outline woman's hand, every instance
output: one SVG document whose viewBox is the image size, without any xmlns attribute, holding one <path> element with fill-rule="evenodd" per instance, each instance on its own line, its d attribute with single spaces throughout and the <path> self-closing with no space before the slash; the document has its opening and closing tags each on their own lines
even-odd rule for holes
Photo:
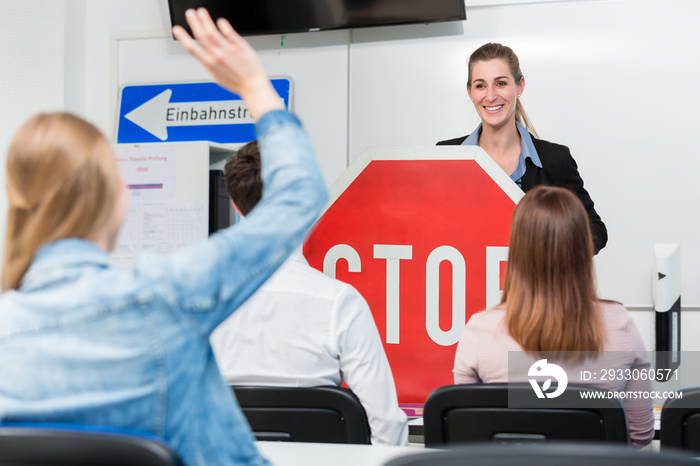
<svg viewBox="0 0 700 466">
<path fill-rule="evenodd" d="M 257 55 L 248 42 L 238 34 L 227 20 L 219 18 L 216 25 L 205 8 L 186 10 L 186 19 L 198 43 L 180 26 L 173 27 L 173 36 L 181 42 L 184 48 L 204 65 L 216 81 L 231 91 L 241 96 L 247 105 L 252 117 L 256 120 L 268 111 L 285 108 L 283 102 L 272 86 Z"/>
</svg>

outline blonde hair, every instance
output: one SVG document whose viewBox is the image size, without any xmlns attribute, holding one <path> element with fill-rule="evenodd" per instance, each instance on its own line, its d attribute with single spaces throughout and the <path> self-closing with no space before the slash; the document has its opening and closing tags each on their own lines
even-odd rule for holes
<svg viewBox="0 0 700 466">
<path fill-rule="evenodd" d="M 599 301 L 596 294 L 593 261 L 593 244 L 587 214 L 579 199 L 567 189 L 555 187 L 539 186 L 529 191 L 514 209 L 508 259 L 502 302 L 506 309 L 505 321 L 510 334 L 526 351 L 541 355 L 546 352 L 596 352 L 602 349 L 603 329 L 598 309 Z M 563 355 L 565 360 L 585 360 L 586 354 Z"/>
<path fill-rule="evenodd" d="M 21 126 L 11 141 L 6 162 L 6 184 L 9 206 L 2 270 L 2 290 L 17 289 L 37 251 L 42 245 L 64 238 L 88 238 L 98 232 L 107 222 L 116 203 L 121 181 L 114 155 L 109 143 L 96 127 L 76 116 L 65 113 L 37 114 Z"/>
<path fill-rule="evenodd" d="M 497 43 L 487 43 L 478 48 L 471 54 L 468 64 L 468 80 L 467 85 L 471 90 L 472 80 L 472 68 L 475 63 L 488 60 L 499 59 L 505 60 L 516 83 L 519 84 L 524 78 L 520 67 L 518 58 L 511 48 Z M 515 117 L 527 130 L 531 132 L 537 137 L 539 137 L 527 115 L 519 98 L 516 102 Z"/>
</svg>

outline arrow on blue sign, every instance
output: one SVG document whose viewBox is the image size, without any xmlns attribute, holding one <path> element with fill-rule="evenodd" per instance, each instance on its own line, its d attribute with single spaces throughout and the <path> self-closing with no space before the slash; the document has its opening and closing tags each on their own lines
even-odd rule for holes
<svg viewBox="0 0 700 466">
<path fill-rule="evenodd" d="M 168 140 L 167 126 L 196 126 L 242 124 L 250 124 L 254 123 L 244 102 L 240 100 L 193 102 L 184 102 L 171 105 L 170 100 L 173 91 L 168 89 L 125 115 L 125 118 L 152 134 L 162 141 Z"/>
<path fill-rule="evenodd" d="M 126 86 L 122 88 L 117 143 L 129 143 L 185 141 L 204 140 L 221 143 L 240 143 L 247 142 L 255 138 L 254 122 L 243 100 L 236 94 L 230 92 L 215 83 L 184 83 L 167 85 Z M 288 109 L 291 84 L 288 78 L 271 79 L 273 85 Z"/>
</svg>

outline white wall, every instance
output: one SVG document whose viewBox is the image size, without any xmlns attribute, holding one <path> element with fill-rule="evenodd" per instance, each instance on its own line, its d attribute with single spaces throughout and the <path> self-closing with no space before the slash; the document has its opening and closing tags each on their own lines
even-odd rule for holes
<svg viewBox="0 0 700 466">
<path fill-rule="evenodd" d="M 64 102 L 64 1 L 50 0 L 36 0 L 21 2 L 14 0 L 0 0 L 0 83 L 2 93 L 0 119 L 0 174 L 4 173 L 7 150 L 12 136 L 18 127 L 30 116 L 40 111 L 62 110 Z M 5 177 L 0 175 L 0 249 L 1 253 L 5 235 L 7 200 L 5 193 Z"/>
<path fill-rule="evenodd" d="M 11 136 L 21 123 L 38 111 L 62 110 L 64 103 L 64 2 L 53 0 L 33 0 L 29 2 L 20 2 L 16 0 L 0 0 L 0 89 L 2 89 L 2 111 L 0 111 L 0 149 L 4 159 Z M 0 182 L 4 184 L 4 176 Z"/>
<path fill-rule="evenodd" d="M 433 145 L 437 140 L 469 133 L 479 121 L 465 94 L 466 60 L 471 51 L 487 41 L 502 41 L 519 53 L 526 80 L 523 102 L 541 137 L 569 146 L 610 234 L 609 244 L 597 258 L 600 295 L 622 301 L 634 310 L 649 342 L 652 334 L 651 307 L 652 244 L 659 242 L 679 242 L 683 249 L 683 311 L 700 309 L 700 245 L 696 233 L 700 224 L 692 206 L 700 197 L 700 184 L 695 181 L 700 163 L 692 144 L 700 93 L 694 79 L 700 71 L 700 33 L 694 23 L 700 12 L 700 2 L 693 0 L 597 0 L 530 2 L 467 0 L 467 20 L 463 22 L 288 35 L 282 47 L 279 36 L 252 38 L 270 74 L 293 77 L 295 109 L 311 134 L 329 185 L 364 147 L 375 145 Z M 207 79 L 206 73 L 170 39 L 167 0 L 66 0 L 65 106 L 97 123 L 108 135 L 113 135 L 119 86 L 135 82 L 166 82 Z M 684 312 L 684 349 L 694 349 L 691 329 L 700 328 L 700 313 Z M 49 41 L 60 37 L 49 29 L 41 32 Z"/>
</svg>

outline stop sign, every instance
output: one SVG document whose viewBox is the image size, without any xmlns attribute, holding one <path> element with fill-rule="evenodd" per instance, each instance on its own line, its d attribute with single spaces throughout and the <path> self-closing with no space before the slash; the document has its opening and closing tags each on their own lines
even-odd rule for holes
<svg viewBox="0 0 700 466">
<path fill-rule="evenodd" d="M 377 147 L 365 149 L 331 188 L 331 202 L 305 242 L 304 254 L 311 266 L 354 286 L 367 299 L 392 368 L 400 403 L 423 403 L 433 388 L 453 383 L 452 370 L 456 345 L 467 319 L 474 313 L 499 302 L 512 213 L 523 192 L 479 146 L 438 146 L 434 147 Z"/>
</svg>

